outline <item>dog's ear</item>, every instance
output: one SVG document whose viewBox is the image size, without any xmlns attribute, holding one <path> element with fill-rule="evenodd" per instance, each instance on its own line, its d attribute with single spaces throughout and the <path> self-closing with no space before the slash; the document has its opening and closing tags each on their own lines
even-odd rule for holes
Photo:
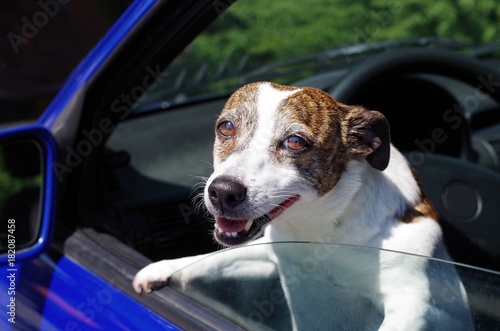
<svg viewBox="0 0 500 331">
<path fill-rule="evenodd" d="M 351 154 L 363 156 L 372 167 L 378 170 L 382 171 L 388 166 L 390 155 L 390 131 L 389 124 L 384 115 L 379 112 L 365 109 L 359 106 L 350 107 L 342 124 L 343 136 L 344 143 L 347 149 Z"/>
</svg>

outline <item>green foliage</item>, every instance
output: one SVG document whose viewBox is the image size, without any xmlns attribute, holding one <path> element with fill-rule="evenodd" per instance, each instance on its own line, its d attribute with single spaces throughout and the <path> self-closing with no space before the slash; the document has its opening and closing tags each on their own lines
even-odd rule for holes
<svg viewBox="0 0 500 331">
<path fill-rule="evenodd" d="M 37 186 L 41 186 L 42 178 L 41 180 L 41 175 L 30 177 L 21 178 L 17 177 L 11 175 L 8 170 L 5 163 L 3 150 L 0 147 L 0 211 L 4 209 L 4 205 L 9 199 L 22 190 L 27 187 Z"/>
<path fill-rule="evenodd" d="M 494 41 L 500 39 L 500 31 L 497 27 L 500 16 L 500 8 L 494 0 L 308 0 L 239 0 L 232 5 L 204 32 L 185 50 L 168 70 L 168 77 L 156 93 L 151 93 L 143 103 L 167 100 L 181 101 L 195 96 L 230 93 L 242 84 L 254 80 L 267 79 L 287 84 L 332 68 L 344 67 L 363 58 L 346 52 L 348 44 L 357 46 L 368 43 L 387 41 L 419 40 L 423 38 L 436 39 L 436 43 L 450 41 L 449 45 L 468 45 L 473 46 Z M 332 49 L 338 49 L 338 58 L 318 57 L 297 63 L 281 62 Z M 496 53 L 491 51 L 488 55 Z"/>
<path fill-rule="evenodd" d="M 195 62 L 217 65 L 224 59 L 229 60 L 229 66 L 236 66 L 245 55 L 249 55 L 251 64 L 267 63 L 288 58 L 292 58 L 343 45 L 388 40 L 411 39 L 425 37 L 437 37 L 469 42 L 475 44 L 488 42 L 499 39 L 500 32 L 497 27 L 500 16 L 500 8 L 496 0 L 444 0 L 440 1 L 426 0 L 364 0 L 360 1 L 346 0 L 327 1 L 323 0 L 291 0 L 281 1 L 259 0 L 240 0 L 230 7 L 210 29 L 190 46 L 189 54 Z"/>
</svg>

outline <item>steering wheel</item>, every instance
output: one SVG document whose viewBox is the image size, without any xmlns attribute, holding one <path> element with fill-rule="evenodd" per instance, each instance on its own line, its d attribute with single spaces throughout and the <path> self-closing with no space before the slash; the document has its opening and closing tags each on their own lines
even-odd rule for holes
<svg viewBox="0 0 500 331">
<path fill-rule="evenodd" d="M 500 73 L 499 69 L 485 64 L 476 59 L 448 51 L 423 49 L 406 49 L 397 51 L 380 54 L 374 56 L 354 69 L 329 92 L 340 101 L 346 103 L 353 101 L 358 93 L 372 86 L 380 80 L 403 75 L 427 73 L 453 78 L 474 87 L 480 87 L 483 92 L 487 93 L 494 99 L 500 102 Z M 483 84 L 489 80 L 490 84 Z"/>
<path fill-rule="evenodd" d="M 450 254 L 458 261 L 500 270 L 500 189 L 500 174 L 486 168 L 466 161 L 473 159 L 474 153 L 471 146 L 469 129 L 463 121 L 461 131 L 462 154 L 460 158 L 447 157 L 442 155 L 424 154 L 413 150 L 408 157 L 419 173 L 425 191 L 440 213 Z M 429 74 L 443 76 L 460 81 L 486 94 L 500 104 L 500 70 L 470 57 L 446 51 L 427 49 L 406 49 L 373 56 L 356 67 L 329 91 L 334 98 L 346 104 L 360 104 L 359 96 L 387 81 L 418 74 Z M 414 90 L 411 95 L 415 98 L 426 98 Z M 411 125 L 411 123 L 390 123 L 393 125 Z M 447 238 L 446 233 L 452 234 Z"/>
</svg>

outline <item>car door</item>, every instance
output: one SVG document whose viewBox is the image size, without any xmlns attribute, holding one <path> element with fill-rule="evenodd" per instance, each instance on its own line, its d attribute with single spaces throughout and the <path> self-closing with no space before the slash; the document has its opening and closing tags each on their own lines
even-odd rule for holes
<svg viewBox="0 0 500 331">
<path fill-rule="evenodd" d="M 112 61 L 127 43 L 130 48 L 141 27 L 153 24 L 148 21 L 160 5 L 155 1 L 135 1 L 73 72 L 62 88 L 38 120 L 27 125 L 20 125 L 0 131 L 0 174 L 2 182 L 1 209 L 1 257 L 0 301 L 3 308 L 0 329 L 38 330 L 139 329 L 178 329 L 174 324 L 142 304 L 119 289 L 120 280 L 104 280 L 68 254 L 64 242 L 67 237 L 66 231 L 71 231 L 71 199 L 65 199 L 71 192 L 71 182 L 75 182 L 84 159 L 101 143 L 98 139 L 99 134 L 106 134 L 111 123 L 101 120 L 100 132 L 82 129 L 82 120 L 93 116 L 92 111 L 83 105 L 83 99 L 88 105 L 88 87 L 104 69 L 119 70 L 119 64 Z M 50 13 L 41 10 L 48 7 L 55 16 L 54 8 L 62 6 L 62 1 L 52 1 L 34 14 L 31 25 L 40 23 L 39 30 L 43 27 L 39 20 L 48 18 Z M 172 4 L 172 9 L 180 6 Z M 80 139 L 81 134 L 88 139 Z"/>
</svg>

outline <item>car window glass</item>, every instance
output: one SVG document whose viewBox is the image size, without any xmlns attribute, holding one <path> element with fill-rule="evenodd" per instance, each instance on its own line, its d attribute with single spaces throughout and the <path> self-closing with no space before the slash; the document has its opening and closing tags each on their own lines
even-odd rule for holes
<svg viewBox="0 0 500 331">
<path fill-rule="evenodd" d="M 323 326 L 339 326 L 351 330 L 377 330 L 384 318 L 382 297 L 379 289 L 384 283 L 380 276 L 380 266 L 386 262 L 409 267 L 398 277 L 403 277 L 405 295 L 417 297 L 426 286 L 413 286 L 412 282 L 420 281 L 421 277 L 413 279 L 415 265 L 424 268 L 428 279 L 428 288 L 433 292 L 429 314 L 434 314 L 448 326 L 454 323 L 461 324 L 461 314 L 448 316 L 445 312 L 460 304 L 461 295 L 457 271 L 467 291 L 469 306 L 476 324 L 487 330 L 500 324 L 500 274 L 419 256 L 364 247 L 330 244 L 302 243 L 273 243 L 246 246 L 218 252 L 175 273 L 169 281 L 169 285 L 195 301 L 246 328 L 254 330 L 280 330 L 291 329 L 291 318 L 290 307 L 301 316 L 311 316 L 315 319 L 322 320 Z M 312 321 L 300 317 L 296 319 L 298 329 L 311 329 Z M 396 284 L 401 278 L 386 281 Z M 441 329 L 442 325 L 432 325 L 437 329 Z"/>
<path fill-rule="evenodd" d="M 23 140 L 4 143 L 0 145 L 0 214 L 3 226 L 0 230 L 0 252 L 2 253 L 15 247 L 15 249 L 21 249 L 34 243 L 37 237 L 40 225 L 41 199 L 41 189 L 43 184 L 42 175 L 42 159 L 43 161 L 42 149 L 39 143 L 34 140 Z M 15 243 L 15 245 L 8 245 L 11 243 Z"/>
<path fill-rule="evenodd" d="M 345 68 L 357 63 L 367 55 L 398 48 L 413 47 L 429 47 L 471 52 L 474 45 L 492 42 L 499 38 L 500 32 L 497 28 L 497 16 L 488 14 L 498 11 L 495 2 L 484 3 L 481 8 L 470 2 L 463 2 L 418 0 L 410 2 L 398 1 L 382 1 L 360 2 L 344 0 L 329 1 L 319 0 L 305 2 L 298 0 L 287 1 L 241 0 L 230 4 L 229 8 L 220 5 L 221 16 L 205 31 L 192 42 L 162 74 L 166 79 L 143 99 L 138 105 L 139 109 L 156 102 L 165 110 L 169 105 L 227 93 L 248 82 L 266 80 L 284 84 L 305 84 L 302 79 L 334 69 Z"/>
</svg>

